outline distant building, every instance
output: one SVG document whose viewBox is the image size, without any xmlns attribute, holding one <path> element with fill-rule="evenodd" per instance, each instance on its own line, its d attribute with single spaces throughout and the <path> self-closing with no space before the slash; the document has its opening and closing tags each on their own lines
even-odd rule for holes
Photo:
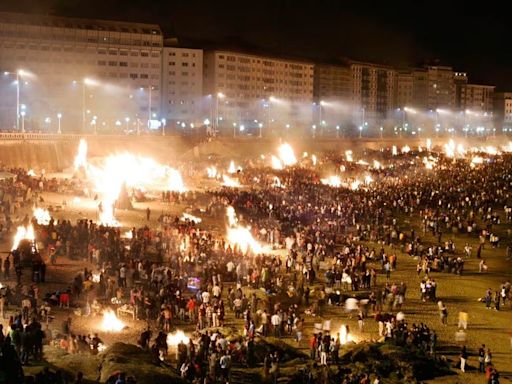
<svg viewBox="0 0 512 384">
<path fill-rule="evenodd" d="M 311 120 L 311 111 L 305 117 L 303 105 L 311 105 L 313 98 L 313 83 L 314 67 L 312 63 L 243 53 L 231 51 L 215 50 L 204 52 L 204 91 L 211 99 L 215 116 L 219 123 L 219 127 L 227 127 L 245 122 L 250 119 L 252 124 L 253 119 L 273 129 L 281 128 L 287 124 L 289 128 L 295 123 L 304 123 L 305 119 Z"/>
<path fill-rule="evenodd" d="M 351 67 L 340 65 L 316 64 L 314 68 L 314 97 L 317 102 L 321 100 L 331 100 L 333 99 L 347 101 L 352 101 L 352 84 Z"/>
<path fill-rule="evenodd" d="M 512 132 L 512 92 L 498 92 L 494 94 L 494 119 L 496 128 L 505 132 Z"/>
<path fill-rule="evenodd" d="M 148 122 L 150 103 L 152 112 L 159 115 L 161 72 L 162 34 L 159 25 L 24 14 L 0 13 L 0 70 L 15 73 L 19 68 L 33 73 L 35 78 L 25 78 L 21 84 L 21 98 L 27 109 L 27 117 L 31 122 L 34 129 L 45 129 L 45 122 L 54 119 L 57 112 L 63 112 L 63 127 L 76 130 L 81 125 L 83 103 L 87 111 L 87 130 L 94 116 L 99 129 L 112 127 L 115 121 L 129 119 L 131 124 Z M 1 121 L 4 127 L 11 126 L 15 116 L 15 106 L 6 79 L 0 85 L 1 109 L 12 108 L 12 114 L 2 113 L 2 117 L 9 117 Z M 97 86 L 85 87 L 85 103 L 82 99 L 82 81 L 87 76 L 102 83 Z M 150 100 L 149 89 L 152 89 Z"/>
<path fill-rule="evenodd" d="M 396 93 L 395 106 L 402 108 L 408 106 L 414 106 L 414 100 L 413 96 L 414 92 L 414 76 L 412 71 L 406 70 L 401 70 L 396 72 L 396 84 L 395 89 Z"/>
<path fill-rule="evenodd" d="M 387 117 L 388 113 L 394 108 L 395 90 L 396 80 L 395 82 L 396 72 L 393 68 L 387 66 L 375 64 L 358 62 L 351 62 L 350 66 L 352 74 L 353 94 L 353 104 L 361 108 L 360 112 L 355 113 L 355 121 L 358 125 L 363 122 L 363 113 L 365 122 L 375 122 Z"/>
<path fill-rule="evenodd" d="M 200 49 L 195 49 L 167 46 L 163 48 L 162 63 L 162 116 L 170 123 L 182 122 L 186 124 L 201 124 L 203 121 L 198 121 L 203 115 L 204 110 L 203 95 L 203 51 Z M 204 117 L 209 117 L 207 112 Z"/>
</svg>

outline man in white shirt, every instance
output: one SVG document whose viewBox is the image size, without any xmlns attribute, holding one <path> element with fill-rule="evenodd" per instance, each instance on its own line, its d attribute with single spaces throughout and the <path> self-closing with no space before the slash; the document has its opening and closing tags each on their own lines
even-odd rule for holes
<svg viewBox="0 0 512 384">
<path fill-rule="evenodd" d="M 212 289 L 213 297 L 216 298 L 220 298 L 221 294 L 221 287 L 220 289 L 219 285 L 215 285 Z"/>
<path fill-rule="evenodd" d="M 271 318 L 271 323 L 273 327 L 274 333 L 274 337 L 279 338 L 281 337 L 280 332 L 281 318 L 279 314 L 277 313 L 275 313 Z"/>
</svg>

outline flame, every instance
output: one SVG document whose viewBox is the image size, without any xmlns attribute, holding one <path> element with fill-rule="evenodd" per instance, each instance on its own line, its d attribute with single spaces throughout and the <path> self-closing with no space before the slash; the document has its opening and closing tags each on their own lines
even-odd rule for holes
<svg viewBox="0 0 512 384">
<path fill-rule="evenodd" d="M 272 168 L 277 170 L 281 170 L 283 169 L 283 165 L 280 159 L 273 155 L 271 156 Z"/>
<path fill-rule="evenodd" d="M 36 174 L 33 169 L 31 169 L 27 172 L 27 176 L 35 177 L 36 175 Z"/>
<path fill-rule="evenodd" d="M 87 154 L 88 146 L 86 140 L 82 138 L 79 143 L 78 150 L 78 152 L 74 160 L 74 166 L 75 170 L 77 170 L 81 167 L 82 167 L 87 170 Z"/>
<path fill-rule="evenodd" d="M 373 160 L 373 165 L 374 169 L 378 170 L 383 168 L 381 163 L 379 161 L 375 160 Z"/>
<path fill-rule="evenodd" d="M 322 184 L 331 186 L 332 187 L 337 187 L 335 188 L 341 187 L 342 183 L 340 177 L 338 176 L 333 175 L 326 178 L 322 178 L 321 181 Z"/>
<path fill-rule="evenodd" d="M 222 185 L 228 187 L 240 187 L 240 182 L 239 184 L 238 180 L 232 178 L 226 175 L 222 175 L 223 181 Z"/>
<path fill-rule="evenodd" d="M 125 324 L 120 320 L 117 317 L 113 310 L 109 309 L 103 312 L 103 318 L 100 326 L 103 331 L 108 332 L 119 332 L 123 330 L 125 326 Z"/>
<path fill-rule="evenodd" d="M 406 145 L 401 148 L 401 153 L 405 154 L 410 152 L 411 149 L 410 148 L 408 145 Z"/>
<path fill-rule="evenodd" d="M 308 152 L 303 152 L 303 158 L 307 158 L 308 156 Z"/>
<path fill-rule="evenodd" d="M 190 340 L 190 338 L 186 336 L 184 332 L 181 330 L 176 330 L 175 332 L 167 334 L 167 345 L 175 347 L 181 342 L 188 344 Z"/>
<path fill-rule="evenodd" d="M 183 179 L 180 172 L 177 170 L 173 168 L 169 168 L 168 171 L 168 190 L 171 191 L 176 192 L 183 193 L 187 191 L 187 189 L 184 184 Z"/>
<path fill-rule="evenodd" d="M 355 163 L 359 165 L 367 166 L 370 164 L 366 161 L 361 159 L 362 160 L 359 160 Z"/>
<path fill-rule="evenodd" d="M 362 181 L 356 180 L 350 183 L 350 189 L 353 190 L 358 190 L 360 186 L 361 182 Z"/>
<path fill-rule="evenodd" d="M 13 244 L 11 250 L 16 250 L 18 247 L 20 242 L 25 239 L 33 241 L 35 240 L 35 236 L 33 227 L 34 226 L 30 225 L 28 227 L 20 226 L 17 227 L 17 231 L 14 237 Z"/>
<path fill-rule="evenodd" d="M 282 162 L 285 166 L 291 166 L 297 163 L 297 160 L 295 156 L 294 152 L 292 148 L 288 143 L 283 143 L 285 144 L 280 145 L 278 149 L 279 157 Z"/>
<path fill-rule="evenodd" d="M 432 146 L 432 142 L 430 138 L 429 137 L 426 141 L 426 145 L 427 151 L 429 151 L 430 153 Z"/>
<path fill-rule="evenodd" d="M 345 158 L 347 162 L 353 162 L 353 151 L 351 150 L 346 150 L 345 153 Z"/>
<path fill-rule="evenodd" d="M 351 334 L 349 334 L 348 330 L 346 325 L 341 325 L 339 333 L 340 340 L 339 340 L 341 345 L 343 345 L 354 341 L 354 340 Z"/>
<path fill-rule="evenodd" d="M 230 163 L 228 170 L 228 173 L 232 174 L 236 173 L 236 169 L 234 161 L 232 160 Z"/>
<path fill-rule="evenodd" d="M 509 143 L 507 145 L 502 147 L 503 151 L 509 153 L 507 152 L 512 152 L 512 142 L 509 141 Z"/>
<path fill-rule="evenodd" d="M 133 234 L 131 230 L 127 231 L 123 234 L 123 236 L 126 240 L 127 239 L 131 239 L 133 238 Z"/>
<path fill-rule="evenodd" d="M 100 283 L 101 277 L 100 279 L 100 274 L 98 273 L 93 273 L 92 276 L 92 282 L 96 283 Z"/>
<path fill-rule="evenodd" d="M 369 175 L 366 175 L 364 181 L 365 184 L 368 185 L 372 183 L 373 182 L 373 178 Z"/>
<path fill-rule="evenodd" d="M 397 147 L 396 146 L 392 146 L 392 155 L 395 156 L 398 154 L 397 149 Z"/>
<path fill-rule="evenodd" d="M 431 169 L 436 165 L 437 161 L 438 160 L 431 156 L 427 157 L 423 157 L 423 159 L 422 161 L 425 166 L 425 168 L 430 170 Z"/>
<path fill-rule="evenodd" d="M 483 158 L 479 156 L 476 156 L 472 158 L 470 165 L 471 168 L 474 168 L 476 165 L 481 164 L 485 161 L 484 160 Z"/>
<path fill-rule="evenodd" d="M 190 220 L 188 221 L 193 221 L 197 223 L 201 223 L 202 221 L 202 219 L 193 215 L 187 213 L 183 213 L 181 219 L 183 221 Z"/>
<path fill-rule="evenodd" d="M 253 237 L 250 231 L 250 227 L 244 227 L 237 224 L 237 220 L 236 213 L 233 207 L 229 206 L 227 209 L 226 213 L 228 220 L 227 237 L 227 241 L 232 245 L 237 245 L 241 251 L 245 254 L 250 250 L 256 254 L 259 254 L 263 252 L 263 248 Z"/>
<path fill-rule="evenodd" d="M 40 208 L 35 208 L 33 211 L 33 217 L 35 217 L 38 225 L 49 225 L 51 218 L 48 210 L 47 210 Z"/>
<path fill-rule="evenodd" d="M 216 167 L 214 166 L 210 166 L 212 167 L 207 167 L 207 172 L 208 178 L 216 178 L 218 173 Z"/>
<path fill-rule="evenodd" d="M 311 157 L 312 162 L 313 166 L 316 166 L 317 162 L 317 158 L 316 155 L 313 154 Z"/>
<path fill-rule="evenodd" d="M 344 165 L 340 165 L 339 169 L 342 173 L 346 171 L 346 167 Z"/>
<path fill-rule="evenodd" d="M 455 144 L 453 140 L 454 139 L 450 139 L 448 143 L 444 144 L 445 155 L 450 158 L 453 158 L 455 155 Z"/>
</svg>

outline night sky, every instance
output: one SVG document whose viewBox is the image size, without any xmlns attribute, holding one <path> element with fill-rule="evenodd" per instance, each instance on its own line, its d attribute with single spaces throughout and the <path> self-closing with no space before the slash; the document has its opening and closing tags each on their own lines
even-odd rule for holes
<svg viewBox="0 0 512 384">
<path fill-rule="evenodd" d="M 342 57 L 395 65 L 417 65 L 427 62 L 454 66 L 455 70 L 468 72 L 470 82 L 495 85 L 501 90 L 512 90 L 512 27 L 506 7 L 507 2 L 490 1 L 477 3 L 478 7 L 466 6 L 462 1 L 412 0 L 407 1 L 281 0 L 240 1 L 226 0 L 0 0 L 0 10 L 158 23 L 167 34 L 177 36 L 182 43 L 190 46 L 236 48 L 253 52 L 304 58 L 318 61 L 333 62 Z"/>
</svg>

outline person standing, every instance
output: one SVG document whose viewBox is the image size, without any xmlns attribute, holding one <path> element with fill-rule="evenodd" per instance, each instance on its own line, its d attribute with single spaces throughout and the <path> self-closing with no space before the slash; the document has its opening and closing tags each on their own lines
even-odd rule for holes
<svg viewBox="0 0 512 384">
<path fill-rule="evenodd" d="M 463 310 L 459 312 L 459 317 L 458 328 L 461 329 L 467 330 L 468 313 L 465 311 Z"/>
<path fill-rule="evenodd" d="M 146 216 L 148 222 L 150 219 L 151 211 L 149 207 L 147 207 L 146 210 Z"/>
<path fill-rule="evenodd" d="M 485 373 L 485 364 L 484 360 L 485 354 L 485 344 L 482 344 L 478 351 L 479 370 L 480 373 Z"/>
<path fill-rule="evenodd" d="M 466 346 L 463 346 L 460 353 L 460 368 L 462 372 L 465 372 L 465 368 L 468 357 Z"/>
</svg>

